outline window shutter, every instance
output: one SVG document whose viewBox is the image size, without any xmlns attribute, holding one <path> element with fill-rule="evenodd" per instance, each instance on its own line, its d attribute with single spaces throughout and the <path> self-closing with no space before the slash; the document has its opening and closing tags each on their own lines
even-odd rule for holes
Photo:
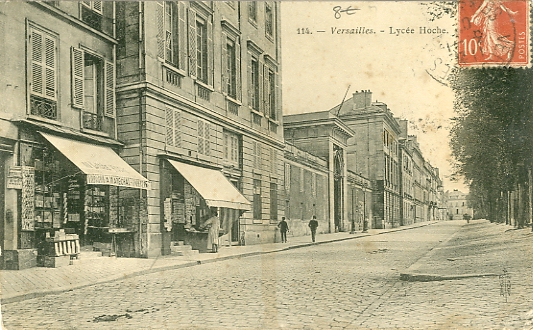
<svg viewBox="0 0 533 330">
<path fill-rule="evenodd" d="M 167 107 L 165 110 L 166 124 L 166 144 L 170 146 L 174 146 L 174 111 L 170 108 Z"/>
<path fill-rule="evenodd" d="M 101 14 L 102 14 L 102 1 L 93 1 L 93 10 L 98 13 Z"/>
<path fill-rule="evenodd" d="M 263 94 L 264 96 L 264 71 L 265 67 L 263 62 L 261 60 L 259 63 L 259 100 L 258 105 L 259 103 L 259 108 L 258 110 L 263 113 L 265 113 Z"/>
<path fill-rule="evenodd" d="M 172 2 L 172 53 L 173 55 L 172 62 L 177 68 L 179 65 L 180 58 L 179 50 L 180 52 L 179 41 L 180 37 L 179 36 L 179 16 L 178 3 L 176 2 Z"/>
<path fill-rule="evenodd" d="M 258 142 L 254 141 L 252 143 L 252 148 L 253 164 L 253 168 L 257 168 L 257 161 L 256 157 L 257 151 L 257 143 Z"/>
<path fill-rule="evenodd" d="M 205 122 L 204 127 L 204 144 L 205 154 L 206 156 L 210 156 L 211 154 L 211 146 L 210 142 L 211 138 L 211 124 L 207 122 Z"/>
<path fill-rule="evenodd" d="M 275 86 L 274 94 L 272 97 L 271 102 L 273 103 L 272 106 L 274 113 L 274 118 L 272 119 L 277 120 L 281 117 L 279 114 L 278 108 L 279 98 L 279 78 L 277 73 L 275 70 L 274 74 Z"/>
<path fill-rule="evenodd" d="M 84 107 L 84 52 L 80 49 L 72 47 L 71 51 L 72 69 L 72 106 L 80 109 Z"/>
<path fill-rule="evenodd" d="M 173 124 L 174 132 L 174 146 L 179 147 L 181 146 L 181 130 L 180 132 L 181 124 L 181 112 L 177 110 L 174 110 L 174 120 Z"/>
<path fill-rule="evenodd" d="M 45 62 L 45 94 L 47 97 L 55 99 L 57 90 L 56 85 L 56 45 L 55 40 L 49 37 L 45 36 Z"/>
<path fill-rule="evenodd" d="M 235 65 L 236 77 L 236 96 L 237 100 L 242 100 L 242 92 L 241 71 L 241 49 L 240 44 L 238 39 L 236 39 L 235 42 L 235 55 L 236 61 Z"/>
<path fill-rule="evenodd" d="M 230 73 L 229 74 L 230 67 L 228 62 L 229 60 L 227 48 L 228 38 L 226 33 L 222 31 L 222 40 L 221 44 L 222 48 L 221 47 L 222 59 L 221 63 L 222 71 L 221 69 L 222 77 L 222 87 L 221 89 L 223 93 L 227 93 L 229 92 L 228 88 Z"/>
<path fill-rule="evenodd" d="M 207 18 L 207 62 L 208 60 L 207 70 L 208 80 L 207 78 L 208 85 L 213 86 L 214 86 L 213 82 L 214 76 L 214 55 L 213 57 L 214 51 L 213 28 L 212 17 Z"/>
<path fill-rule="evenodd" d="M 189 34 L 188 32 L 189 40 L 189 75 L 194 78 L 197 74 L 197 60 L 196 29 L 196 12 L 192 9 L 188 8 L 188 16 Z"/>
<path fill-rule="evenodd" d="M 230 159 L 229 156 L 229 141 L 230 143 L 229 135 L 228 133 L 224 133 L 223 136 L 224 142 L 223 140 L 224 145 L 223 150 L 223 155 L 224 159 Z"/>
<path fill-rule="evenodd" d="M 156 1 L 156 13 L 157 35 L 157 56 L 164 59 L 165 51 L 165 35 L 164 22 L 165 6 L 164 8 L 165 3 L 162 1 Z"/>
<path fill-rule="evenodd" d="M 249 57 L 247 65 L 247 81 L 248 99 L 248 103 L 249 107 L 253 108 L 253 102 L 254 88 L 254 84 L 252 80 L 252 62 L 253 56 L 249 53 L 248 52 L 248 57 Z"/>
<path fill-rule="evenodd" d="M 200 154 L 204 154 L 204 123 L 202 120 L 198 120 L 197 123 L 197 130 L 198 146 L 197 146 L 199 155 Z"/>
<path fill-rule="evenodd" d="M 264 170 L 263 158 L 262 151 L 262 146 L 260 142 L 258 142 L 257 147 L 258 169 L 263 170 Z"/>
<path fill-rule="evenodd" d="M 178 66 L 180 70 L 186 70 L 187 66 L 187 29 L 186 14 L 185 5 L 181 0 L 178 4 L 179 27 L 178 30 L 178 53 L 179 51 Z"/>
<path fill-rule="evenodd" d="M 263 102 L 265 109 L 264 113 L 267 118 L 269 118 L 271 114 L 270 111 L 270 80 L 269 67 L 265 65 L 264 68 L 264 73 L 263 78 L 264 76 L 263 88 L 264 92 L 263 97 Z"/>
<path fill-rule="evenodd" d="M 104 99 L 105 105 L 105 115 L 108 117 L 115 117 L 115 70 L 114 63 L 105 60 L 105 101 Z"/>
<path fill-rule="evenodd" d="M 289 164 L 285 164 L 285 170 L 284 181 L 285 189 L 288 193 L 290 190 L 291 181 L 290 183 L 291 178 L 291 165 Z"/>
<path fill-rule="evenodd" d="M 38 31 L 32 30 L 30 35 L 31 47 L 31 78 L 30 80 L 32 93 L 42 96 L 44 95 L 43 86 L 44 71 L 43 62 L 43 42 L 44 36 Z"/>
</svg>

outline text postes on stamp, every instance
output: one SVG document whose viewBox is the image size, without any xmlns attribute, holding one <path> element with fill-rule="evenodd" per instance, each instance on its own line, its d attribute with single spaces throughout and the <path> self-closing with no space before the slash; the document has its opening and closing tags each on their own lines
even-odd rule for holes
<svg viewBox="0 0 533 330">
<path fill-rule="evenodd" d="M 459 65 L 464 67 L 473 66 L 527 66 L 529 62 L 529 5 L 527 0 L 512 0 L 508 1 L 492 0 L 464 0 L 459 2 L 459 50 L 458 55 Z"/>
</svg>

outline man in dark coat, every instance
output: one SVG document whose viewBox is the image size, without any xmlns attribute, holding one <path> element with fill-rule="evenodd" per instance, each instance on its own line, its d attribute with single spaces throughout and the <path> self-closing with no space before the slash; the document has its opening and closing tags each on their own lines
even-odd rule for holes
<svg viewBox="0 0 533 330">
<path fill-rule="evenodd" d="M 289 230 L 288 225 L 285 219 L 285 217 L 282 217 L 282 219 L 280 223 L 279 222 L 278 227 L 280 230 L 282 243 L 285 242 L 287 242 L 287 238 L 286 234 Z"/>
<path fill-rule="evenodd" d="M 318 226 L 318 222 L 315 215 L 313 215 L 313 217 L 310 221 L 308 225 L 310 227 L 311 231 L 312 238 L 312 242 L 315 242 L 316 232 L 316 230 Z"/>
</svg>

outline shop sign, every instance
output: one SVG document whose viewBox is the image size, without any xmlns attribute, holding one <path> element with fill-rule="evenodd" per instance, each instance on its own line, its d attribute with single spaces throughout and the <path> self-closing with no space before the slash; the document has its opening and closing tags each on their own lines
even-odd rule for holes
<svg viewBox="0 0 533 330">
<path fill-rule="evenodd" d="M 22 190 L 22 210 L 21 214 L 22 230 L 30 231 L 34 231 L 35 213 L 35 176 L 34 167 L 22 167 L 22 181 L 23 185 Z"/>
<path fill-rule="evenodd" d="M 148 181 L 127 177 L 99 174 L 88 174 L 87 177 L 87 184 L 94 185 L 110 185 L 128 187 L 142 189 L 148 189 Z"/>
<path fill-rule="evenodd" d="M 22 171 L 22 167 L 20 166 L 11 166 L 8 170 L 6 184 L 6 188 L 9 189 L 17 189 L 21 190 L 23 188 Z"/>
<path fill-rule="evenodd" d="M 164 226 L 169 233 L 172 229 L 172 202 L 170 198 L 166 198 L 164 201 Z"/>
</svg>

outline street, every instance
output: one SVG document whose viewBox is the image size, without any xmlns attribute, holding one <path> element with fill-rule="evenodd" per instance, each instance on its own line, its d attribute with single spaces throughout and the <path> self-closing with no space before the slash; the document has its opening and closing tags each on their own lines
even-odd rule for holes
<svg viewBox="0 0 533 330">
<path fill-rule="evenodd" d="M 507 304 L 501 295 L 499 277 L 475 277 L 449 281 L 427 282 L 406 282 L 400 280 L 400 273 L 415 263 L 432 249 L 449 241 L 455 246 L 465 245 L 473 237 L 497 226 L 486 222 L 468 227 L 464 222 L 439 222 L 429 226 L 340 242 L 312 246 L 281 252 L 217 262 L 130 278 L 126 280 L 91 286 L 55 295 L 2 305 L 3 321 L 6 329 L 236 329 L 384 329 L 389 328 L 412 329 L 449 329 L 524 328 L 533 327 L 526 313 L 533 309 L 529 302 L 533 296 L 531 280 L 512 277 L 513 291 Z"/>
</svg>

